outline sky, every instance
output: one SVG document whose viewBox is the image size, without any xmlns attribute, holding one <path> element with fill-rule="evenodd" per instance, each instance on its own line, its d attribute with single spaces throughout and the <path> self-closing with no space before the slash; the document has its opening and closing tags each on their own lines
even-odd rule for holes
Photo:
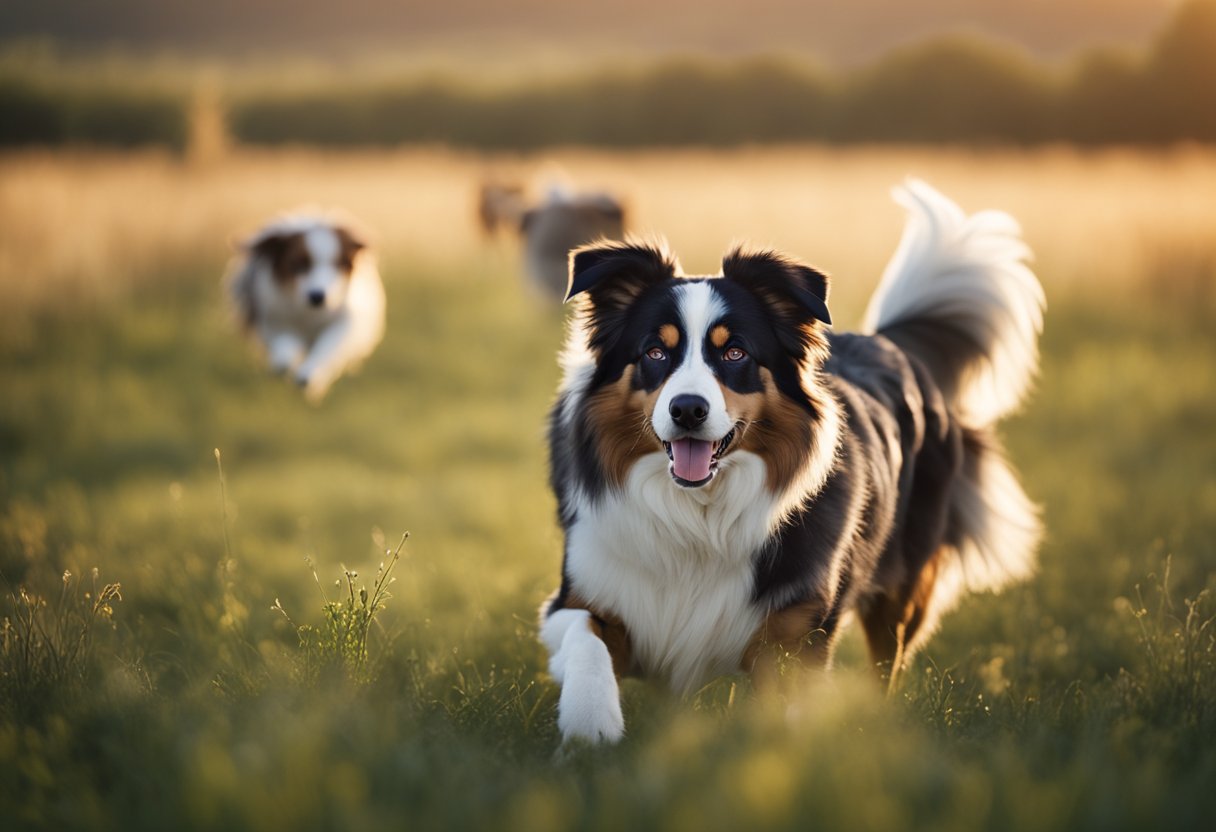
<svg viewBox="0 0 1216 832">
<path fill-rule="evenodd" d="M 741 3 L 710 0 L 298 0 L 0 0 L 0 41 L 49 39 L 72 48 L 108 48 L 250 58 L 290 55 L 344 56 L 369 52 L 446 53 L 466 60 L 543 53 L 604 57 L 678 52 L 734 56 L 774 51 L 810 55 L 830 65 L 862 63 L 895 46 L 936 34 L 966 31 L 1017 44 L 1040 57 L 1057 58 L 1096 44 L 1143 45 L 1163 23 L 1177 0 L 747 0 Z"/>
</svg>

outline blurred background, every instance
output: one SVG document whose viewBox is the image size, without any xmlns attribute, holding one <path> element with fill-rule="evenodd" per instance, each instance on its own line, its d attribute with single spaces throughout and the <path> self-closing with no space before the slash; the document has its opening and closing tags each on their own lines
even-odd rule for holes
<svg viewBox="0 0 1216 832">
<path fill-rule="evenodd" d="M 903 829 L 1196 829 L 1216 810 L 1216 147 L 1216 0 L 814 0 L 569 2 L 237 0 L 6 0 L 0 13 L 0 804 L 15 828 L 285 828 L 778 828 Z M 739 240 L 777 248 L 831 273 L 833 317 L 842 330 L 856 325 L 905 221 L 888 190 L 909 174 L 926 179 L 969 211 L 1002 208 L 1020 220 L 1049 300 L 1041 379 L 1029 405 L 1002 430 L 1047 529 L 1038 577 L 999 596 L 970 598 L 950 617 L 889 702 L 876 695 L 856 632 L 845 638 L 833 683 L 781 715 L 758 708 L 744 679 L 724 679 L 681 703 L 640 682 L 624 685 L 629 740 L 619 750 L 554 765 L 556 696 L 535 638 L 535 609 L 558 581 L 562 545 L 546 480 L 543 430 L 564 323 L 550 264 L 564 258 L 563 236 L 535 217 L 556 198 L 607 212 L 628 231 L 666 236 L 690 273 L 716 273 L 722 253 Z M 319 407 L 264 372 L 225 305 L 220 281 L 238 242 L 273 214 L 305 204 L 345 209 L 369 227 L 388 295 L 388 335 L 360 373 L 341 379 Z M 358 596 L 403 530 L 411 530 L 386 609 L 359 620 Z M 364 621 L 365 647 L 349 652 L 351 621 Z"/>
<path fill-rule="evenodd" d="M 14 0 L 0 22 L 0 142 L 7 145 L 85 143 L 104 146 L 154 145 L 202 151 L 217 129 L 240 145 L 386 146 L 424 141 L 480 149 L 526 149 L 570 143 L 599 146 L 711 146 L 798 141 L 873 142 L 877 141 L 1155 143 L 1216 138 L 1210 94 L 1216 75 L 1216 14 L 1205 0 L 1031 0 L 923 0 L 917 3 L 762 0 L 749 4 L 622 0 L 608 7 L 594 3 L 351 0 L 338 14 L 325 0 L 220 1 L 203 5 L 130 0 L 91 5 L 70 0 Z"/>
</svg>

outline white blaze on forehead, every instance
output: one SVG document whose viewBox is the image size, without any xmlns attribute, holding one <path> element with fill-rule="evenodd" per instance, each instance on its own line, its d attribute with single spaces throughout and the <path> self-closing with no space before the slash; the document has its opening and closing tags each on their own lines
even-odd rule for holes
<svg viewBox="0 0 1216 832">
<path fill-rule="evenodd" d="M 307 231 L 304 236 L 304 242 L 316 266 L 335 265 L 341 250 L 341 243 L 333 229 L 328 227 L 316 227 Z"/>
<path fill-rule="evenodd" d="M 700 358 L 700 347 L 708 333 L 710 326 L 725 314 L 726 308 L 724 301 L 711 287 L 707 281 L 689 282 L 677 287 L 677 304 L 687 336 L 698 345 L 697 354 Z"/>
<path fill-rule="evenodd" d="M 657 403 L 653 420 L 656 431 L 666 442 L 686 432 L 670 418 L 669 410 L 672 399 L 679 395 L 688 394 L 702 396 L 709 404 L 709 414 L 703 426 L 696 432 L 699 438 L 713 440 L 721 439 L 732 427 L 721 388 L 713 371 L 705 361 L 704 344 L 710 328 L 726 311 L 725 303 L 707 282 L 690 282 L 676 288 L 676 302 L 686 340 L 686 346 L 681 358 L 681 362 L 664 385 Z"/>
<path fill-rule="evenodd" d="M 304 233 L 304 243 L 312 259 L 312 266 L 300 284 L 300 290 L 305 297 L 315 292 L 325 293 L 324 305 L 328 308 L 334 308 L 341 305 L 347 288 L 346 274 L 338 265 L 342 244 L 338 234 L 330 225 L 312 227 Z"/>
</svg>

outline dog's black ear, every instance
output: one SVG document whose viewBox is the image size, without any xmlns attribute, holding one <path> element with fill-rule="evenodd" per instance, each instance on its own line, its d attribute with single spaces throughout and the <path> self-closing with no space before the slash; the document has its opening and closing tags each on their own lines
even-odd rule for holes
<svg viewBox="0 0 1216 832">
<path fill-rule="evenodd" d="M 648 288 L 676 276 L 680 268 L 675 258 L 659 245 L 601 241 L 573 250 L 570 255 L 570 275 L 565 301 L 569 301 L 579 295 L 585 295 L 588 300 L 586 323 L 590 346 L 596 350 L 604 350 L 614 343 L 626 320 L 626 313 L 638 297 Z"/>
<path fill-rule="evenodd" d="M 813 319 L 828 325 L 832 323 L 827 304 L 828 288 L 828 277 L 819 271 L 777 253 L 769 251 L 750 252 L 736 248 L 723 259 L 723 275 L 739 283 L 788 316 L 808 315 Z"/>
<path fill-rule="evenodd" d="M 614 307 L 627 307 L 649 286 L 675 276 L 679 265 L 670 254 L 660 247 L 642 244 L 602 241 L 574 249 L 569 256 L 570 271 L 566 302 L 583 293 L 587 293 L 596 308 Z"/>
<path fill-rule="evenodd" d="M 821 325 L 831 325 L 831 317 L 827 306 L 828 278 L 825 274 L 780 254 L 769 251 L 748 251 L 741 248 L 732 251 L 723 260 L 723 275 L 747 289 L 771 310 L 777 322 L 777 334 L 784 348 L 792 354 L 804 354 L 810 346 L 822 343 Z"/>
</svg>

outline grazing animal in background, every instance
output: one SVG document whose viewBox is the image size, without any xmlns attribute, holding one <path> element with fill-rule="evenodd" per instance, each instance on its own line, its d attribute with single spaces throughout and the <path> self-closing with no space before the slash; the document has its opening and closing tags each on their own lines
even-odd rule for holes
<svg viewBox="0 0 1216 832">
<path fill-rule="evenodd" d="M 521 185 L 504 183 L 493 181 L 485 181 L 480 186 L 478 198 L 478 218 L 485 238 L 494 238 L 503 227 L 514 232 L 519 230 L 526 207 L 524 189 Z"/>
<path fill-rule="evenodd" d="M 859 617 L 873 661 L 893 688 L 898 672 L 964 590 L 997 590 L 1032 573 L 1040 530 L 1037 514 L 1004 456 L 993 426 L 1021 402 L 1035 374 L 1045 301 L 1040 284 L 1024 262 L 1030 254 L 1012 217 L 994 210 L 969 216 L 927 184 L 911 181 L 894 193 L 911 214 L 904 236 L 872 299 L 861 334 L 831 332 L 827 275 L 777 253 L 738 249 L 726 255 L 719 276 L 687 278 L 663 247 L 631 243 L 592 245 L 572 254 L 568 297 L 580 300 L 562 359 L 565 372 L 549 423 L 551 477 L 565 538 L 561 585 L 541 608 L 540 635 L 550 654 L 550 673 L 561 686 L 558 723 L 564 739 L 616 742 L 624 733 L 617 678 L 630 673 L 659 678 L 683 694 L 724 673 L 750 672 L 758 690 L 786 689 L 804 674 L 789 671 L 829 667 L 841 622 Z"/>
<path fill-rule="evenodd" d="M 554 187 L 544 203 L 524 212 L 521 222 L 521 232 L 524 238 L 525 269 L 532 281 L 545 296 L 557 299 L 564 296 L 567 283 L 569 253 L 577 247 L 601 239 L 618 240 L 624 237 L 625 218 L 622 204 L 611 195 L 603 193 L 572 194 Z"/>
<path fill-rule="evenodd" d="M 310 401 L 319 401 L 342 373 L 356 367 L 372 353 L 384 334 L 385 296 L 375 258 L 365 239 L 352 222 L 329 214 L 303 213 L 276 218 L 243 243 L 228 277 L 228 289 L 243 324 L 264 346 L 270 369 L 277 374 L 292 373 Z"/>
</svg>

